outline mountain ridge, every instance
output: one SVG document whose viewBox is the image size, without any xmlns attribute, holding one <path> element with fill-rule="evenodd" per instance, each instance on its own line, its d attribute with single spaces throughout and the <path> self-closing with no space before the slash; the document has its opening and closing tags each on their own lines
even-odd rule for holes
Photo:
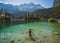
<svg viewBox="0 0 60 43">
<path fill-rule="evenodd" d="M 20 5 L 16 5 L 8 4 L 0 3 L 0 8 L 4 8 L 2 9 L 6 12 L 13 13 L 17 11 L 26 11 L 31 12 L 38 9 L 43 9 L 41 8 L 42 6 L 38 4 L 30 3 L 26 4 L 26 3 Z"/>
</svg>

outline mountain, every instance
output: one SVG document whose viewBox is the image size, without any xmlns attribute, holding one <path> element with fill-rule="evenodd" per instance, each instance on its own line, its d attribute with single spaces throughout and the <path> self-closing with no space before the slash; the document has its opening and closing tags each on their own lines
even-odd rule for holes
<svg viewBox="0 0 60 43">
<path fill-rule="evenodd" d="M 25 4 L 25 3 L 20 5 L 16 5 L 8 4 L 0 3 L 0 11 L 9 13 L 15 15 L 13 16 L 18 15 L 23 15 L 27 13 L 27 12 L 31 12 L 35 11 L 39 9 L 44 9 L 40 4 L 36 4 L 32 3 Z"/>
<path fill-rule="evenodd" d="M 14 6 L 10 4 L 6 4 L 0 3 L 0 9 L 4 11 L 2 12 L 14 13 L 17 11 L 19 11 L 19 9 Z"/>
<path fill-rule="evenodd" d="M 0 4 L 0 11 L 4 11 L 2 10 L 6 7 L 5 4 L 1 3 Z"/>
<path fill-rule="evenodd" d="M 43 9 L 43 7 L 39 4 L 37 4 L 37 5 L 33 3 L 25 4 L 25 3 L 18 6 L 20 10 L 29 11 L 30 12 L 34 11 L 38 9 Z"/>
</svg>

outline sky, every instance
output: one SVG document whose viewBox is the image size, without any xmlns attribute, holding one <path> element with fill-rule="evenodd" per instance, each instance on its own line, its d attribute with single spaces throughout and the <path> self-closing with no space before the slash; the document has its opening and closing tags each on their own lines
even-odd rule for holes
<svg viewBox="0 0 60 43">
<path fill-rule="evenodd" d="M 16 5 L 20 5 L 21 4 L 33 2 L 35 4 L 39 4 L 44 7 L 47 8 L 49 8 L 53 6 L 53 4 L 54 0 L 0 0 L 0 3 L 11 4 Z"/>
</svg>

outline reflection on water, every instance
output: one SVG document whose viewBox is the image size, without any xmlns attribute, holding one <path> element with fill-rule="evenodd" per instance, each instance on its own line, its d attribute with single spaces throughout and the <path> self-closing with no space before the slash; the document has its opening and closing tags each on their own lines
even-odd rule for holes
<svg viewBox="0 0 60 43">
<path fill-rule="evenodd" d="M 44 22 L 33 22 L 21 24 L 16 23 L 16 25 L 13 23 L 17 22 L 15 21 L 11 23 L 15 25 L 5 27 L 5 23 L 4 25 L 3 23 L 2 26 L 4 26 L 4 28 L 1 29 L 0 27 L 0 43 L 12 43 L 10 42 L 19 43 L 60 43 L 60 24 L 54 23 L 48 24 L 50 23 Z M 25 34 L 28 30 L 30 27 L 35 34 L 34 36 L 33 34 L 33 39 L 35 40 L 30 40 L 28 34 Z"/>
<path fill-rule="evenodd" d="M 1 28 L 14 25 L 20 24 L 24 24 L 26 22 L 24 20 L 20 19 L 13 19 L 10 21 L 5 21 L 7 22 L 1 21 L 0 22 L 0 28 Z"/>
</svg>

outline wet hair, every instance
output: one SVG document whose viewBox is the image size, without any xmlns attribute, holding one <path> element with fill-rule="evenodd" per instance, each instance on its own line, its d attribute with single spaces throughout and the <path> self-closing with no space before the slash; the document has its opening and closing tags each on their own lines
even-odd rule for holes
<svg viewBox="0 0 60 43">
<path fill-rule="evenodd" d="M 31 30 L 33 29 L 28 29 Z"/>
</svg>

